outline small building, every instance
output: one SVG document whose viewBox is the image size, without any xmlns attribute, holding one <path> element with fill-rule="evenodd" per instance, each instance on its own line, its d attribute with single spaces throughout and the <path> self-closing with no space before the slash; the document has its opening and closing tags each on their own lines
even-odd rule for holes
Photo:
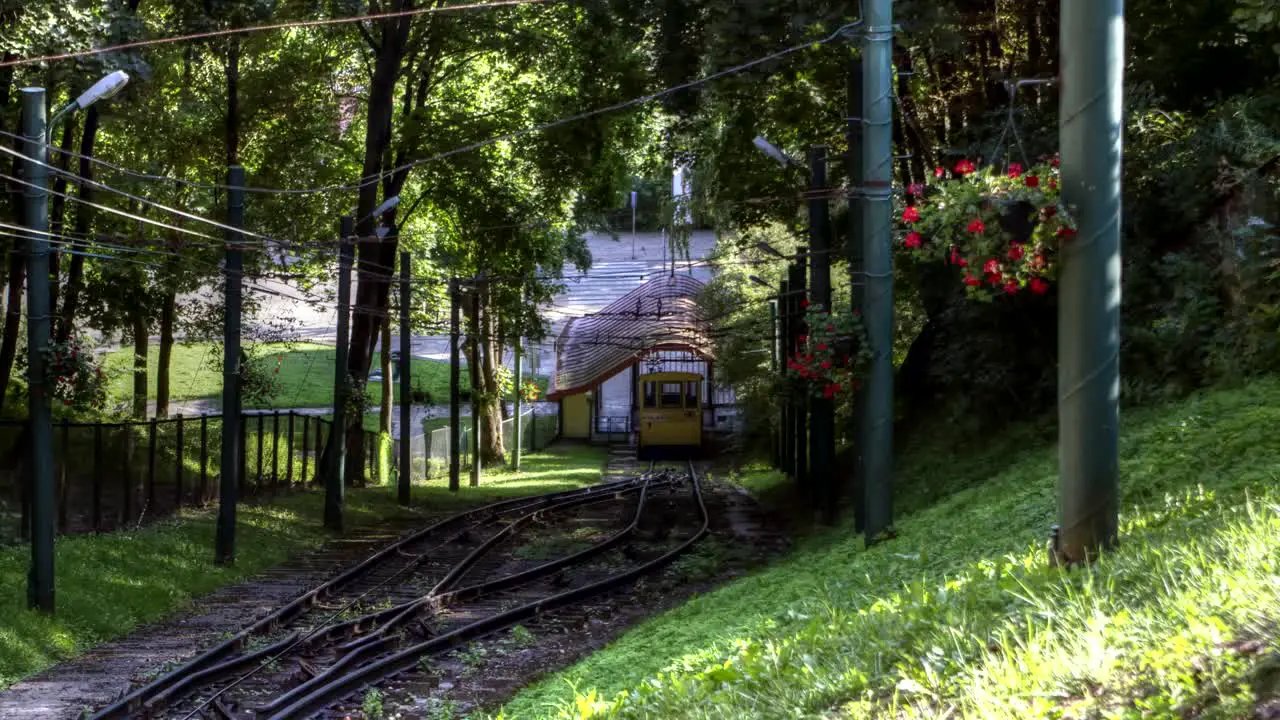
<svg viewBox="0 0 1280 720">
<path fill-rule="evenodd" d="M 556 340 L 557 371 L 551 379 L 547 400 L 560 402 L 561 438 L 598 441 L 631 441 L 639 410 L 636 379 L 642 374 L 653 372 L 695 372 L 708 380 L 704 384 L 704 427 L 712 428 L 716 420 L 716 402 L 725 398 L 725 391 L 713 390 L 714 362 L 709 325 L 696 299 L 704 284 L 686 274 L 659 275 L 599 311 L 569 321 Z"/>
</svg>

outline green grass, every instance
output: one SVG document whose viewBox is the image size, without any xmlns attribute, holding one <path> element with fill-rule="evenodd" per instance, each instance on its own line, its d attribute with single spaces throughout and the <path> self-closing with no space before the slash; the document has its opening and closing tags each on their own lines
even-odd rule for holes
<svg viewBox="0 0 1280 720">
<path fill-rule="evenodd" d="M 259 345 L 255 350 L 269 357 L 277 353 L 283 358 L 279 375 L 279 391 L 267 406 L 280 407 L 323 407 L 332 405 L 334 347 L 310 343 L 298 343 L 291 346 L 280 344 Z M 209 364 L 218 350 L 211 343 L 175 344 L 171 361 L 170 382 L 172 400 L 221 399 L 222 376 L 211 368 Z M 412 385 L 430 393 L 435 402 L 447 402 L 449 385 L 448 364 L 440 361 L 413 358 L 411 368 Z M 131 348 L 121 348 L 106 355 L 104 366 L 110 374 L 109 397 L 116 402 L 128 402 L 132 396 L 132 372 L 133 352 Z M 158 349 L 154 344 L 149 351 L 149 399 L 155 398 Z M 367 393 L 370 403 L 380 400 L 381 383 L 368 383 Z M 463 390 L 470 389 L 465 373 L 462 378 Z M 397 383 L 393 390 L 397 403 L 400 393 Z M 255 408 L 264 406 L 246 403 L 246 407 Z"/>
<path fill-rule="evenodd" d="M 1127 413 L 1123 421 L 1121 546 L 1091 568 L 1067 572 L 1047 568 L 1044 542 L 1056 512 L 1057 454 L 1046 426 L 1025 427 L 969 444 L 949 443 L 941 432 L 905 451 L 898 468 L 898 537 L 867 550 L 848 526 L 809 537 L 781 562 L 642 624 L 600 652 L 522 691 L 504 709 L 505 718 L 556 717 L 695 718 L 1031 718 L 1248 717 L 1261 698 L 1280 696 L 1280 487 L 1280 382 L 1270 378 L 1239 389 L 1207 392 L 1177 404 Z"/>
<path fill-rule="evenodd" d="M 0 689 L 58 662 L 79 655 L 97 643 L 123 635 L 143 623 L 152 622 L 190 605 L 195 597 L 244 578 L 324 542 L 328 536 L 320 529 L 323 494 L 309 490 L 283 497 L 268 505 L 242 506 L 238 514 L 237 559 L 233 568 L 212 564 L 215 513 L 209 509 L 185 512 L 180 518 L 150 525 L 136 531 L 59 538 L 56 546 L 58 611 L 52 618 L 26 609 L 25 590 L 29 551 L 25 546 L 0 549 Z M 413 509 L 405 510 L 396 505 L 394 488 L 381 486 L 347 491 L 347 517 L 350 526 L 367 526 L 404 513 L 459 510 L 496 499 L 570 489 L 598 481 L 606 458 L 604 449 L 559 445 L 526 457 L 523 473 L 488 472 L 479 488 L 463 487 L 459 493 L 450 493 L 444 480 L 427 482 L 413 487 Z"/>
</svg>

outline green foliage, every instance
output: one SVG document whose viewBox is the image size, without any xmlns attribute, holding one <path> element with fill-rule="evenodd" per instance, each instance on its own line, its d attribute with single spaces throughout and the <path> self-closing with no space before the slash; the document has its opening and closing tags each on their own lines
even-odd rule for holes
<svg viewBox="0 0 1280 720">
<path fill-rule="evenodd" d="M 602 651 L 520 693 L 503 711 L 504 718 L 553 717 L 975 717 L 1095 717 L 1129 706 L 1144 716 L 1244 717 L 1266 690 L 1252 679 L 1266 676 L 1267 656 L 1280 652 L 1273 630 L 1280 608 L 1274 584 L 1280 579 L 1280 500 L 1274 488 L 1280 443 L 1270 429 L 1280 417 L 1280 382 L 1267 378 L 1237 390 L 1212 392 L 1127 416 L 1121 446 L 1122 515 L 1120 548 L 1086 571 L 1065 572 L 1048 568 L 1042 539 L 1055 515 L 1056 450 L 1032 427 L 958 450 L 944 432 L 912 447 L 901 465 L 900 482 L 908 489 L 896 539 L 868 549 L 844 527 L 810 537 L 786 560 L 644 623 Z"/>
<path fill-rule="evenodd" d="M 381 691 L 376 688 L 371 688 L 364 693 L 361 707 L 361 711 L 365 720 L 383 720 L 384 715 L 383 706 L 383 697 Z"/>
</svg>

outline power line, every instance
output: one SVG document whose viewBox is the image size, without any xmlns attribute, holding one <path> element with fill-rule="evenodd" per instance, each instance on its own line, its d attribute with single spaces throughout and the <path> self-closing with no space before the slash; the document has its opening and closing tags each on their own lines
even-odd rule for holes
<svg viewBox="0 0 1280 720">
<path fill-rule="evenodd" d="M 285 29 L 292 29 L 347 24 L 429 14 L 439 14 L 467 10 L 489 9 L 534 4 L 551 4 L 554 0 L 491 0 L 493 1 L 449 6 L 424 8 L 326 19 L 287 22 L 201 32 L 197 33 L 123 43 L 94 49 L 12 60 L 0 62 L 0 68 L 58 61 L 164 44 Z"/>
<path fill-rule="evenodd" d="M 723 70 L 649 94 L 586 111 L 465 145 L 403 164 L 353 184 L 322 186 L 307 188 L 265 188 L 249 187 L 237 188 L 246 192 L 285 194 L 308 194 L 355 191 L 381 182 L 383 178 L 423 165 L 499 143 L 516 139 L 545 130 L 654 101 L 675 93 L 692 88 L 813 47 L 831 42 L 850 32 L 863 24 L 861 19 L 839 27 L 829 35 L 786 48 Z M 143 173 L 48 144 L 50 150 L 67 154 L 140 179 L 181 184 L 193 188 L 213 190 L 230 190 L 231 186 L 214 183 L 197 183 L 173 177 Z M 549 0 L 519 0 L 519 2 L 545 2 Z"/>
</svg>

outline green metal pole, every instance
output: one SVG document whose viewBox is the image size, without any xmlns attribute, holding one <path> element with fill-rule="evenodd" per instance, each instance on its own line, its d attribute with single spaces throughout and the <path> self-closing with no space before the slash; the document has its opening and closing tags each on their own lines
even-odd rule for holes
<svg viewBox="0 0 1280 720">
<path fill-rule="evenodd" d="M 867 395 L 863 425 L 866 519 L 864 532 L 868 545 L 892 527 L 893 437 L 894 378 L 893 355 L 894 320 L 891 239 L 892 121 L 893 99 L 891 86 L 893 29 L 892 0 L 867 0 L 864 6 L 866 26 L 863 67 L 863 210 L 865 293 L 865 318 L 872 360 L 866 388 Z"/>
<path fill-rule="evenodd" d="M 794 344 L 791 333 L 794 299 L 790 292 L 790 279 L 783 279 L 780 284 L 780 293 L 781 315 L 779 331 L 779 349 L 780 355 L 779 380 L 786 385 L 786 363 L 794 354 Z M 779 430 L 780 468 L 787 476 L 794 476 L 794 437 L 792 433 L 792 407 L 789 391 L 784 391 L 780 396 Z"/>
<path fill-rule="evenodd" d="M 793 390 L 790 395 L 791 401 L 791 420 L 793 476 L 801 489 L 807 494 L 812 494 L 809 481 L 808 434 L 808 398 L 803 392 Z M 805 260 L 801 259 L 792 263 L 790 270 L 790 284 L 792 314 L 789 343 L 789 347 L 794 353 L 798 347 L 800 337 L 807 333 L 802 302 L 807 296 Z M 801 245 L 797 250 L 797 254 L 802 258 L 806 255 L 808 249 Z"/>
<path fill-rule="evenodd" d="M 52 422 L 45 360 L 50 341 L 49 248 L 48 228 L 46 106 L 44 88 L 22 88 L 22 99 L 24 148 L 27 158 L 24 170 L 28 184 L 24 186 L 25 223 L 29 230 L 27 263 L 29 420 L 30 425 L 31 549 L 31 566 L 28 581 L 28 605 L 47 613 L 54 613 L 54 530 L 55 498 L 53 473 Z"/>
<path fill-rule="evenodd" d="M 833 399 L 810 397 L 811 426 L 809 438 L 811 467 L 818 470 L 813 475 L 814 499 L 824 522 L 834 522 L 836 514 L 839 484 L 832 475 L 835 452 L 835 413 Z M 830 271 L 829 202 L 826 198 L 809 199 L 810 269 L 813 302 L 830 312 L 832 308 L 832 293 Z M 810 148 L 809 159 L 811 175 L 810 190 L 816 192 L 827 186 L 827 150 L 823 145 Z"/>
<path fill-rule="evenodd" d="M 863 64 L 860 52 L 851 57 L 848 70 L 847 105 L 847 130 L 849 151 L 846 157 L 849 181 L 855 197 L 849 202 L 847 252 L 851 291 L 851 313 L 865 313 L 864 214 L 864 202 L 857 196 L 863 189 Z M 867 393 L 865 386 L 852 390 L 853 406 L 850 423 L 850 435 L 853 439 L 851 476 L 847 480 L 854 503 L 854 532 L 862 532 L 865 527 L 866 514 L 865 461 L 865 425 Z"/>
<path fill-rule="evenodd" d="M 517 337 L 514 348 L 514 378 L 515 396 L 514 400 L 513 455 L 513 468 L 517 473 L 520 469 L 522 441 L 521 399 L 522 367 L 522 355 L 521 338 Z"/>
<path fill-rule="evenodd" d="M 460 487 L 460 457 L 462 450 L 460 439 L 460 354 L 459 350 L 460 320 L 459 287 L 456 279 L 451 279 L 449 285 L 450 307 L 450 395 L 449 440 L 449 490 L 456 493 Z"/>
<path fill-rule="evenodd" d="M 1075 209 L 1079 233 L 1060 250 L 1059 323 L 1060 529 L 1056 559 L 1066 563 L 1088 562 L 1116 544 L 1118 521 L 1119 334 L 1121 291 L 1120 219 L 1121 203 L 1123 36 L 1123 0 L 1074 0 L 1061 6 L 1062 80 L 1060 134 L 1063 200 Z"/>
<path fill-rule="evenodd" d="M 243 439 L 240 391 L 241 363 L 241 332 L 243 265 L 240 233 L 237 229 L 225 232 L 224 335 L 224 372 L 222 394 L 222 426 L 219 483 L 219 509 L 215 547 L 215 563 L 228 564 L 234 562 L 237 505 L 243 452 Z M 234 165 L 228 168 L 228 225 L 234 228 L 243 228 L 244 214 L 243 199 L 244 169 Z"/>
<path fill-rule="evenodd" d="M 348 370 L 351 280 L 354 249 L 351 239 L 355 231 L 355 219 L 351 216 L 344 216 L 340 223 L 340 235 L 337 330 L 334 373 L 334 414 L 330 442 L 334 445 L 330 455 L 330 463 L 326 476 L 324 523 L 326 528 L 338 532 L 343 532 L 344 520 L 343 516 L 344 506 L 348 395 L 349 391 Z"/>
<path fill-rule="evenodd" d="M 400 434 L 398 488 L 398 500 L 401 505 L 409 505 L 411 498 L 411 449 L 412 429 L 411 342 L 410 334 L 411 314 L 410 253 L 400 252 L 400 356 L 399 363 L 400 385 Z"/>
<path fill-rule="evenodd" d="M 779 299 L 775 298 L 768 301 L 770 320 L 770 369 L 772 374 L 778 374 L 780 366 L 780 358 L 778 314 L 778 307 Z M 774 467 L 781 467 L 781 429 L 775 428 L 772 434 L 772 454 Z M 636 382 L 633 375 L 633 394 L 634 396 Z"/>
<path fill-rule="evenodd" d="M 471 393 L 471 442 L 472 462 L 470 474 L 470 487 L 479 487 L 481 476 L 480 447 L 480 410 L 478 400 L 479 390 L 474 382 Z M 472 305 L 472 316 L 471 333 L 474 340 L 474 350 L 471 361 L 474 365 L 472 376 L 478 378 L 483 370 L 479 358 L 481 353 L 480 328 L 480 305 L 477 284 L 473 284 L 471 297 Z"/>
</svg>

